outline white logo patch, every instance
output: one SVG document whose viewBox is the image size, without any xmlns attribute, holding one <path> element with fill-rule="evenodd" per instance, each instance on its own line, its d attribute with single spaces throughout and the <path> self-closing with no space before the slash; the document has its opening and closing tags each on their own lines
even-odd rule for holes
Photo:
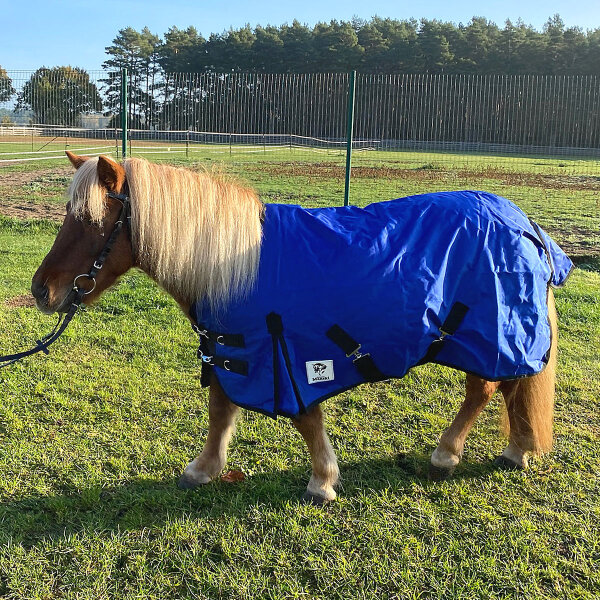
<svg viewBox="0 0 600 600">
<path fill-rule="evenodd" d="M 310 384 L 334 380 L 333 360 L 323 360 L 319 361 L 306 361 L 306 367 L 308 383 Z"/>
</svg>

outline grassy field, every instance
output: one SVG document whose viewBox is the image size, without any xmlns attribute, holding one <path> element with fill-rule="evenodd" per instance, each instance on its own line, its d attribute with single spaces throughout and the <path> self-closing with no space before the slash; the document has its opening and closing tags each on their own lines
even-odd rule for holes
<svg viewBox="0 0 600 600">
<path fill-rule="evenodd" d="M 575 252 L 578 266 L 566 287 L 556 293 L 561 327 L 555 450 L 521 473 L 496 471 L 490 463 L 506 442 L 497 434 L 498 400 L 485 411 L 468 439 L 464 460 L 451 481 L 433 484 L 426 478 L 429 455 L 461 402 L 463 376 L 445 368 L 429 366 L 414 369 L 404 379 L 388 384 L 366 385 L 326 402 L 327 428 L 340 461 L 342 484 L 337 501 L 321 510 L 299 501 L 311 471 L 304 443 L 288 421 L 245 412 L 232 445 L 228 468 L 243 471 L 247 478 L 238 484 L 218 481 L 192 493 L 178 490 L 174 484 L 184 465 L 198 452 L 207 430 L 206 393 L 200 386 L 194 334 L 172 300 L 140 273 L 131 273 L 96 306 L 79 315 L 48 357 L 35 357 L 0 372 L 0 598 L 36 598 L 275 598 L 596 598 L 600 596 L 600 454 L 600 248 L 596 177 L 581 180 L 524 168 L 520 174 L 490 167 L 484 157 L 478 163 L 435 166 L 427 159 L 411 165 L 365 153 L 358 161 L 352 196 L 358 204 L 424 191 L 470 187 L 494 191 L 515 199 Z M 37 312 L 24 300 L 33 273 L 57 234 L 56 222 L 0 216 L 0 352 L 15 350 L 50 330 L 55 320 Z M 266 200 L 318 206 L 340 201 L 343 176 L 341 157 L 324 155 L 300 163 L 265 153 L 252 158 L 224 155 L 227 169 L 255 185 Z M 56 218 L 64 205 L 62 193 L 71 177 L 62 163 L 8 167 L 0 171 L 0 213 Z M 212 155 L 196 162 L 212 166 Z"/>
<path fill-rule="evenodd" d="M 511 199 L 547 230 L 572 254 L 579 256 L 593 255 L 600 252 L 600 161 L 548 158 L 537 156 L 523 156 L 413 152 L 360 151 L 354 153 L 351 188 L 351 202 L 359 205 L 425 192 L 462 189 L 479 189 L 493 192 Z M 141 146 L 134 149 L 134 155 L 199 168 L 222 168 L 256 187 L 265 201 L 303 204 L 307 206 L 323 206 L 343 203 L 345 155 L 337 151 L 298 149 L 233 147 L 231 153 L 228 147 L 193 147 L 189 157 L 175 147 L 173 152 L 153 153 Z M 4 205 L 17 204 L 25 210 L 19 216 L 45 216 L 52 211 L 38 214 L 40 205 L 63 206 L 62 194 L 72 175 L 64 158 L 54 160 L 9 164 L 0 168 L 0 196 Z"/>
</svg>

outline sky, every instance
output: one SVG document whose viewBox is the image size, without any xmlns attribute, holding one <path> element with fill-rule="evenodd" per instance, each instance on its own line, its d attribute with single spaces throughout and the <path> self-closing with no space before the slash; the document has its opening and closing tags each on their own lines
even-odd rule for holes
<svg viewBox="0 0 600 600">
<path fill-rule="evenodd" d="M 99 69 L 106 58 L 105 47 L 110 45 L 118 30 L 130 26 L 140 31 L 145 26 L 160 37 L 172 26 L 183 28 L 193 25 L 204 36 L 249 24 L 253 26 L 270 24 L 277 26 L 295 19 L 311 26 L 320 21 L 349 20 L 354 16 L 367 20 L 374 16 L 402 19 L 423 18 L 466 23 L 474 16 L 485 17 L 501 26 L 507 18 L 517 22 L 518 18 L 540 30 L 549 17 L 558 12 L 567 26 L 578 26 L 584 29 L 600 29 L 600 0 L 478 0 L 431 0 L 421 3 L 392 0 L 268 0 L 193 1 L 189 0 L 100 0 L 89 1 L 31 0 L 22 3 L 14 0 L 0 0 L 3 25 L 0 35 L 0 66 L 7 70 L 34 70 L 42 66 L 78 66 L 90 71 Z"/>
</svg>

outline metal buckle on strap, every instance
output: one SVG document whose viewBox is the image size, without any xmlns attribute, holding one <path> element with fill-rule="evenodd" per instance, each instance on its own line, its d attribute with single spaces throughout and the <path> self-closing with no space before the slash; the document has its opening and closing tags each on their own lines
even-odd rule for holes
<svg viewBox="0 0 600 600">
<path fill-rule="evenodd" d="M 354 356 L 360 354 L 359 351 L 362 345 L 360 344 L 358 344 L 356 348 L 351 352 L 350 353 L 346 353 L 346 357 L 350 358 L 348 357 Z"/>
<path fill-rule="evenodd" d="M 352 354 L 356 357 L 351 361 L 354 363 L 358 361 L 360 359 L 371 356 L 370 353 L 361 353 L 357 351 L 356 352 Z"/>
<path fill-rule="evenodd" d="M 437 341 L 442 341 L 444 340 L 446 336 L 450 336 L 453 335 L 449 332 L 445 331 L 444 330 L 440 328 L 439 330 L 440 332 L 440 336 L 439 336 Z"/>
<path fill-rule="evenodd" d="M 363 345 L 359 344 L 358 345 L 355 350 L 354 350 L 350 353 L 346 354 L 347 358 L 353 357 L 352 359 L 353 363 L 360 359 L 361 358 L 366 356 L 370 356 L 370 353 L 363 353 L 359 352 L 359 351 L 362 346 Z"/>
<path fill-rule="evenodd" d="M 207 329 L 201 330 L 196 324 L 192 324 L 192 327 L 193 329 L 197 334 L 206 338 L 209 339 L 208 331 Z"/>
<path fill-rule="evenodd" d="M 208 364 L 212 364 L 212 362 L 213 356 L 209 356 L 204 354 L 201 349 L 198 349 L 198 356 L 203 362 Z"/>
</svg>

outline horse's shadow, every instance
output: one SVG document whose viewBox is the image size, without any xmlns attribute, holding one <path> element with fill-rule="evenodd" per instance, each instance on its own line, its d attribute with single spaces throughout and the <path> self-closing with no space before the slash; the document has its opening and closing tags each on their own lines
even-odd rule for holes
<svg viewBox="0 0 600 600">
<path fill-rule="evenodd" d="M 66 490 L 50 495 L 33 495 L 0 503 L 0 543 L 17 543 L 30 547 L 44 541 L 64 538 L 74 534 L 101 533 L 142 529 L 155 530 L 179 518 L 219 519 L 224 516 L 243 517 L 251 506 L 269 510 L 282 508 L 291 503 L 301 506 L 301 497 L 309 476 L 308 469 L 298 467 L 282 472 L 256 474 L 247 478 L 242 482 L 232 484 L 218 480 L 195 490 L 183 491 L 176 488 L 176 478 L 154 479 L 140 479 L 109 487 L 95 485 L 79 490 Z M 429 456 L 414 452 L 387 459 L 373 459 L 341 464 L 341 486 L 338 494 L 344 499 L 353 499 L 388 488 L 399 494 L 410 493 L 416 482 L 435 500 L 439 483 L 428 481 Z M 465 463 L 459 466 L 451 481 L 483 477 L 495 470 L 491 463 Z M 329 506 L 335 511 L 335 503 Z"/>
</svg>

